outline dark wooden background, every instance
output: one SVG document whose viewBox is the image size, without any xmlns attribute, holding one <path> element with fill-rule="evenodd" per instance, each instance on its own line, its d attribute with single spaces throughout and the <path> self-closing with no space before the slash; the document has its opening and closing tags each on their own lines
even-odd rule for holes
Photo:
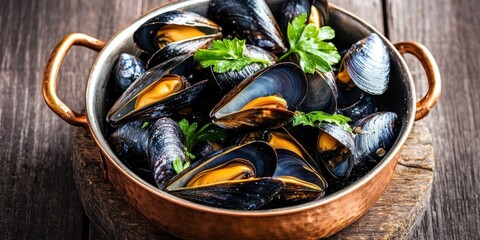
<svg viewBox="0 0 480 240">
<path fill-rule="evenodd" d="M 119 29 L 149 9 L 167 1 L 163 0 L 111 0 L 107 1 L 87 0 L 64 1 L 60 0 L 2 0 L 0 10 L 0 208 L 0 239 L 81 239 L 96 238 L 89 230 L 89 222 L 82 210 L 72 176 L 72 127 L 60 119 L 47 108 L 41 95 L 41 82 L 43 70 L 51 50 L 62 37 L 71 32 L 82 32 L 106 41 Z M 480 56 L 480 15 L 478 11 L 480 1 L 474 0 L 334 0 L 330 1 L 347 9 L 365 19 L 381 31 L 394 42 L 412 40 L 425 44 L 432 52 L 439 65 L 443 79 L 443 94 L 439 103 L 425 120 L 432 131 L 436 162 L 434 182 L 431 204 L 413 237 L 425 239 L 479 239 L 480 226 L 479 185 L 480 175 L 480 140 L 478 136 L 480 124 Z M 75 109 L 83 109 L 85 81 L 97 53 L 78 47 L 70 51 L 62 68 L 58 90 L 62 99 Z M 412 57 L 407 57 L 420 97 L 426 90 L 426 79 L 420 64 Z"/>
</svg>

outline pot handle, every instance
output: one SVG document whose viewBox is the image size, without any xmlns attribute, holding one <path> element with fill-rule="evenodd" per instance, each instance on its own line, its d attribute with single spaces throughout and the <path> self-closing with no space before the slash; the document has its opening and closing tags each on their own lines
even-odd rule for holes
<svg viewBox="0 0 480 240">
<path fill-rule="evenodd" d="M 61 118 L 65 121 L 75 126 L 87 125 L 88 121 L 86 115 L 80 114 L 73 110 L 60 100 L 57 94 L 56 89 L 58 74 L 63 61 L 67 53 L 71 48 L 71 47 L 76 45 L 86 47 L 99 52 L 105 46 L 105 42 L 102 41 L 82 33 L 71 33 L 63 38 L 57 45 L 51 54 L 45 69 L 42 84 L 42 90 L 44 99 L 48 106 Z"/>
<path fill-rule="evenodd" d="M 427 76 L 429 88 L 427 93 L 421 100 L 417 102 L 416 106 L 415 121 L 422 119 L 427 116 L 431 108 L 435 105 L 439 98 L 441 94 L 441 78 L 439 69 L 437 64 L 435 60 L 429 50 L 423 45 L 419 43 L 415 42 L 401 42 L 394 45 L 401 54 L 408 53 L 414 55 L 421 63 L 424 69 Z"/>
</svg>

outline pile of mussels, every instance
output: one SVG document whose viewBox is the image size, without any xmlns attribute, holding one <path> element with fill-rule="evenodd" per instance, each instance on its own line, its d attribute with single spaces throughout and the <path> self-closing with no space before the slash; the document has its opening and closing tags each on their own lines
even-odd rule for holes
<svg viewBox="0 0 480 240">
<path fill-rule="evenodd" d="M 279 62 L 276 54 L 284 53 L 288 48 L 285 39 L 287 23 L 300 14 L 306 13 L 310 22 L 320 27 L 329 20 L 328 3 L 324 1 L 294 0 L 285 2 L 278 16 L 279 27 L 264 0 L 212 0 L 209 7 L 208 19 L 192 12 L 178 11 L 165 12 L 147 21 L 134 33 L 134 42 L 143 51 L 139 57 L 124 53 L 119 58 L 110 78 L 111 92 L 106 102 L 113 103 L 107 115 L 109 143 L 116 155 L 134 172 L 146 181 L 171 194 L 201 204 L 224 208 L 248 210 L 289 206 L 314 200 L 343 188 L 357 180 L 374 167 L 390 148 L 396 138 L 397 115 L 392 112 L 382 112 L 382 103 L 377 98 L 387 90 L 390 73 L 389 55 L 380 37 L 373 33 L 342 52 L 343 57 L 340 65 L 333 67 L 331 72 L 304 73 L 293 56 L 287 61 Z M 217 73 L 210 68 L 202 68 L 192 56 L 199 49 L 208 49 L 211 42 L 222 37 L 227 38 L 247 39 L 244 55 L 265 59 L 270 62 L 269 66 L 253 63 L 241 70 Z M 221 141 L 201 141 L 193 148 L 194 160 L 185 151 L 185 136 L 178 124 L 182 118 L 202 124 L 212 123 L 228 132 L 228 138 Z M 322 123 L 317 126 L 292 126 L 291 121 L 297 111 L 308 112 L 315 111 L 342 114 L 351 118 L 352 133 L 334 124 Z M 175 161 L 192 164 L 177 174 L 173 166 Z"/>
</svg>

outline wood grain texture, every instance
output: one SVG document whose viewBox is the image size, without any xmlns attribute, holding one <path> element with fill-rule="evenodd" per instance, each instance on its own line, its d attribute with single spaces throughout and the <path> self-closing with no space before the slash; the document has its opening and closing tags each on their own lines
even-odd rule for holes
<svg viewBox="0 0 480 240">
<path fill-rule="evenodd" d="M 432 1 L 394 0 L 387 0 L 387 10 L 389 31 L 391 40 L 395 42 L 408 40 L 417 41 L 424 44 L 431 50 L 439 65 L 442 77 L 442 94 L 440 101 L 427 118 L 425 119 L 433 133 L 433 142 L 437 159 L 436 174 L 434 180 L 431 206 L 424 219 L 420 230 L 416 233 L 415 238 L 424 239 L 478 239 L 480 230 L 479 184 L 480 174 L 480 158 L 478 130 L 480 126 L 480 95 L 479 66 L 480 44 L 478 40 L 478 33 L 480 21 L 480 16 L 477 11 L 480 5 L 480 1 L 470 0 L 451 1 L 447 0 Z M 412 66 L 411 70 L 417 86 L 419 96 L 426 91 L 426 80 L 422 67 L 412 58 L 408 58 L 408 64 Z"/>
<path fill-rule="evenodd" d="M 333 239 L 378 239 L 405 238 L 411 235 L 419 219 L 422 219 L 425 208 L 429 203 L 433 173 L 432 169 L 434 164 L 433 149 L 431 142 L 431 134 L 425 124 L 419 123 L 413 129 L 403 148 L 394 177 L 382 196 L 362 218 L 342 231 L 331 237 Z M 120 239 L 174 239 L 174 237 L 150 224 L 147 220 L 127 204 L 104 177 L 99 161 L 101 155 L 90 134 L 86 129 L 78 128 L 74 130 L 74 145 L 78 147 L 74 148 L 74 178 L 85 210 L 95 229 L 91 229 L 98 237 L 107 239 L 111 238 Z"/>
</svg>

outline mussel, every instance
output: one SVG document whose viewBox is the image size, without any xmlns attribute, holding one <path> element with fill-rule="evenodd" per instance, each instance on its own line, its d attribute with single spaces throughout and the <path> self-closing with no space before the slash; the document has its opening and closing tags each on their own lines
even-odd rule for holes
<svg viewBox="0 0 480 240">
<path fill-rule="evenodd" d="M 299 107 L 299 110 L 305 112 L 317 111 L 321 111 L 332 114 L 337 110 L 337 106 L 338 92 L 335 82 L 335 77 L 333 71 L 327 72 L 323 72 L 315 71 L 314 74 L 306 74 L 307 78 L 308 86 L 308 90 L 305 99 Z"/>
<path fill-rule="evenodd" d="M 301 69 L 296 64 L 290 63 L 280 63 L 274 65 L 259 72 L 244 80 L 224 96 L 222 100 L 214 107 L 210 113 L 210 117 L 214 124 L 224 128 L 235 129 L 265 129 L 278 128 L 287 123 L 290 118 L 294 115 L 293 111 L 299 106 L 305 97 L 307 86 L 305 75 Z"/>
<path fill-rule="evenodd" d="M 390 68 L 390 59 L 388 51 L 381 38 L 376 33 L 371 33 L 369 37 L 363 39 L 353 44 L 345 55 L 341 63 L 337 79 L 346 84 L 352 81 L 357 87 L 366 92 L 373 95 L 380 95 L 384 93 L 388 87 Z"/>
<path fill-rule="evenodd" d="M 309 23 L 316 25 L 317 27 L 321 27 L 325 25 L 329 18 L 329 11 L 328 2 L 325 0 L 288 0 L 283 2 L 281 9 L 279 24 L 282 30 L 284 35 L 287 36 L 287 29 L 288 23 L 292 22 L 292 20 L 302 14 L 307 14 L 307 18 Z"/>
<path fill-rule="evenodd" d="M 178 159 L 182 162 L 182 164 L 186 162 L 186 156 L 184 150 L 184 137 L 180 128 L 176 122 L 169 118 L 161 118 L 156 121 L 151 130 L 151 134 L 148 141 L 148 155 L 154 180 L 159 189 L 164 189 L 165 184 L 176 175 L 172 163 Z"/>
<path fill-rule="evenodd" d="M 354 122 L 378 111 L 379 108 L 373 96 L 366 94 L 360 99 L 360 100 L 350 106 L 340 109 L 339 108 L 339 112 L 343 115 L 348 117 Z"/>
<path fill-rule="evenodd" d="M 267 143 L 260 141 L 254 141 L 241 145 L 237 145 L 217 151 L 193 164 L 172 179 L 167 185 L 165 190 L 171 194 L 191 201 L 211 206 L 218 207 L 247 210 L 258 209 L 269 202 L 283 189 L 284 185 L 282 181 L 271 178 L 275 170 L 277 163 L 277 158 L 274 149 Z"/>
<path fill-rule="evenodd" d="M 354 130 L 357 134 L 355 137 L 355 143 L 356 149 L 354 153 L 355 164 L 359 164 L 368 159 L 376 161 L 385 155 L 386 153 L 393 144 L 396 134 L 396 126 L 398 119 L 397 113 L 392 112 L 377 112 L 359 120 L 354 126 Z"/>
<path fill-rule="evenodd" d="M 210 69 L 210 73 L 215 81 L 218 85 L 222 91 L 227 92 L 233 88 L 241 81 L 249 77 L 260 70 L 269 66 L 259 63 L 252 63 L 239 71 L 234 71 L 234 70 L 223 73 L 215 73 L 212 66 Z M 244 51 L 245 56 L 257 58 L 264 59 L 270 62 L 269 65 L 275 64 L 277 60 L 276 56 L 269 52 L 253 45 L 247 44 L 246 43 Z"/>
<path fill-rule="evenodd" d="M 195 13 L 175 10 L 163 13 L 149 20 L 136 30 L 133 38 L 136 45 L 143 51 L 152 55 L 161 49 L 169 45 L 176 44 L 183 44 L 183 49 L 198 45 L 202 46 L 205 44 L 198 44 L 196 45 L 188 42 L 191 41 L 198 43 L 197 39 L 206 41 L 221 37 L 220 28 L 217 24 Z M 178 46 L 173 46 L 172 49 L 166 51 L 173 53 L 173 49 L 178 49 Z M 192 52 L 197 49 L 192 48 Z"/>
<path fill-rule="evenodd" d="M 137 119 L 156 119 L 167 116 L 171 116 L 173 112 L 189 105 L 195 100 L 206 85 L 206 80 L 190 86 L 186 79 L 190 74 L 191 67 L 193 62 L 193 56 L 189 55 L 182 55 L 161 64 L 149 70 L 134 82 L 121 96 L 107 114 L 107 121 L 116 126 Z"/>
<path fill-rule="evenodd" d="M 248 42 L 252 44 L 265 49 L 274 53 L 282 53 L 287 50 L 284 42 L 284 38 L 268 6 L 264 0 L 212 0 L 209 9 L 209 16 L 215 21 L 219 22 L 222 27 L 225 37 L 230 38 L 236 37 L 240 39 L 247 39 Z"/>
<path fill-rule="evenodd" d="M 276 197 L 277 201 L 276 202 L 277 205 L 286 205 L 307 202 L 322 197 L 327 186 L 327 183 L 323 176 L 315 170 L 300 156 L 295 152 L 284 149 L 277 149 L 278 163 L 273 177 L 280 179 L 285 183 L 285 187 Z"/>
<path fill-rule="evenodd" d="M 116 64 L 114 72 L 114 77 L 116 89 L 120 95 L 122 93 L 139 77 L 145 73 L 146 69 L 145 64 L 140 59 L 135 56 L 126 53 L 122 53 L 119 58 Z"/>
<path fill-rule="evenodd" d="M 348 177 L 353 167 L 354 160 L 352 155 L 355 151 L 355 144 L 353 134 L 336 125 L 330 124 L 322 124 L 318 126 L 320 130 L 317 140 L 317 150 L 322 163 L 329 173 L 335 178 L 344 179 Z"/>
</svg>

